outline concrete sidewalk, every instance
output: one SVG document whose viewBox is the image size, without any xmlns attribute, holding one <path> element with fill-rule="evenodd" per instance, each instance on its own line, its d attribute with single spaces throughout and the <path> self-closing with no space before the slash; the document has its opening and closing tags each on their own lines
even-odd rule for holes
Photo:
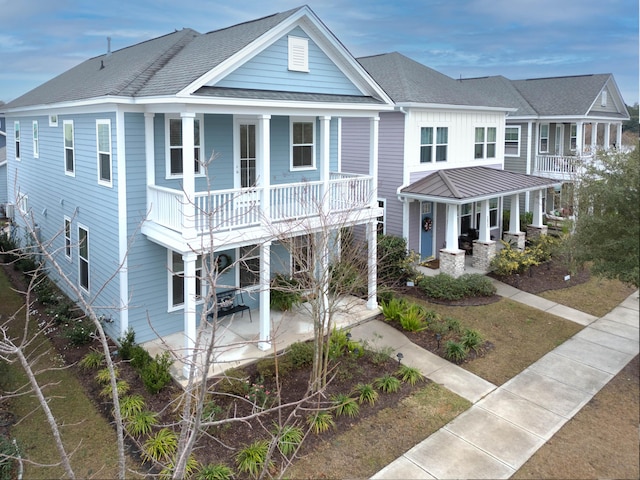
<svg viewBox="0 0 640 480">
<path fill-rule="evenodd" d="M 432 479 L 509 478 L 639 352 L 639 296 L 637 291 L 609 313 L 600 319 L 496 282 L 499 294 L 514 300 L 585 325 L 584 329 L 504 384 L 498 387 L 413 344 L 400 332 L 380 321 L 371 321 L 353 328 L 351 334 L 373 346 L 393 347 L 394 352 L 402 351 L 405 363 L 418 368 L 429 378 L 474 403 L 472 407 L 376 474 L 373 479 Z"/>
</svg>

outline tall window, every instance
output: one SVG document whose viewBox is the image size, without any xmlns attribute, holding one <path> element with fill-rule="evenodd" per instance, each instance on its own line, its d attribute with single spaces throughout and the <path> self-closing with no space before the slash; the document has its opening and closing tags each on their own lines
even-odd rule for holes
<svg viewBox="0 0 640 480">
<path fill-rule="evenodd" d="M 473 203 L 468 203 L 470 204 L 465 204 L 460 206 L 459 214 L 460 220 L 460 234 L 467 234 L 472 227 L 472 217 Z"/>
<path fill-rule="evenodd" d="M 570 148 L 573 152 L 577 150 L 577 124 L 574 123 L 570 125 Z"/>
<path fill-rule="evenodd" d="M 260 266 L 259 245 L 250 245 L 239 248 L 239 284 L 241 288 L 245 288 L 255 286 L 259 284 L 260 274 Z"/>
<path fill-rule="evenodd" d="M 475 159 L 490 158 L 495 158 L 496 154 L 496 127 L 477 127 L 475 130 L 475 146 L 474 157 Z"/>
<path fill-rule="evenodd" d="M 440 162 L 447 160 L 448 136 L 448 127 L 437 127 L 435 130 L 435 143 L 434 140 L 434 127 L 421 127 L 420 150 L 420 163 L 432 163 L 433 161 Z"/>
<path fill-rule="evenodd" d="M 98 182 L 110 186 L 112 181 L 112 164 L 111 143 L 110 120 L 96 120 L 96 134 L 98 170 Z"/>
<path fill-rule="evenodd" d="M 15 156 L 16 160 L 20 160 L 20 122 L 15 120 L 14 125 L 14 129 L 15 151 Z"/>
<path fill-rule="evenodd" d="M 514 127 L 506 127 L 505 132 L 505 156 L 520 156 L 520 126 Z"/>
<path fill-rule="evenodd" d="M 34 120 L 32 124 L 33 132 L 33 154 L 34 158 L 39 158 L 39 136 L 38 121 Z"/>
<path fill-rule="evenodd" d="M 185 297 L 184 290 L 184 280 L 185 276 L 184 267 L 184 263 L 181 253 L 171 252 L 171 263 L 170 267 L 171 283 L 171 291 L 170 295 L 172 307 L 178 307 L 184 304 Z M 196 261 L 195 281 L 196 283 L 196 298 L 201 298 L 202 294 L 202 256 L 198 255 Z"/>
<path fill-rule="evenodd" d="M 378 207 L 383 209 L 383 213 L 381 217 L 377 217 L 377 233 L 380 234 L 385 234 L 386 230 L 385 220 L 386 214 L 386 200 L 382 199 L 378 199 Z"/>
<path fill-rule="evenodd" d="M 78 229 L 78 249 L 79 271 L 79 284 L 82 289 L 89 292 L 90 284 L 90 277 L 89 270 L 90 272 L 89 255 L 89 232 L 85 227 L 79 226 Z"/>
<path fill-rule="evenodd" d="M 314 122 L 310 121 L 299 121 L 292 123 L 292 163 L 291 165 L 293 169 L 300 168 L 314 168 Z"/>
<path fill-rule="evenodd" d="M 294 275 L 312 271 L 313 261 L 313 250 L 310 235 L 303 235 L 293 238 L 292 259 L 292 272 Z"/>
<path fill-rule="evenodd" d="M 182 118 L 169 118 L 169 147 L 170 157 L 169 161 L 170 167 L 169 173 L 173 176 L 183 174 L 183 147 L 182 122 Z M 201 173 L 200 160 L 201 149 L 200 132 L 200 120 L 195 117 L 194 122 L 194 171 L 196 174 Z"/>
<path fill-rule="evenodd" d="M 63 124 L 64 134 L 65 167 L 65 173 L 71 175 L 75 175 L 75 163 L 74 140 L 74 126 L 73 121 L 69 120 L 64 120 Z"/>
<path fill-rule="evenodd" d="M 493 198 L 489 200 L 489 228 L 498 228 L 498 198 Z M 476 226 L 479 228 L 481 220 L 482 202 L 476 202 Z"/>
<path fill-rule="evenodd" d="M 65 255 L 67 259 L 71 259 L 71 220 L 65 216 L 64 221 L 64 235 L 65 251 Z"/>
<path fill-rule="evenodd" d="M 543 153 L 547 153 L 549 148 L 549 124 L 541 124 L 540 127 L 539 150 L 539 152 Z"/>
<path fill-rule="evenodd" d="M 256 183 L 256 125 L 252 124 L 240 124 L 240 165 L 241 187 L 245 188 L 254 186 Z"/>
</svg>

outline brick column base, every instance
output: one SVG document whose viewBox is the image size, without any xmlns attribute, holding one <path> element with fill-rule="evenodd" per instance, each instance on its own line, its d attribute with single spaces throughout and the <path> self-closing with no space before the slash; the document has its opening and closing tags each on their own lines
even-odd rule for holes
<svg viewBox="0 0 640 480">
<path fill-rule="evenodd" d="M 543 227 L 539 227 L 532 225 L 528 225 L 527 227 L 527 231 L 526 233 L 530 240 L 531 239 L 536 238 L 541 235 L 547 235 L 548 231 L 548 226 L 546 225 L 541 226 Z"/>
<path fill-rule="evenodd" d="M 472 261 L 472 266 L 485 272 L 489 271 L 491 260 L 496 256 L 496 242 L 494 241 L 483 242 L 476 240 L 474 242 Z"/>
<path fill-rule="evenodd" d="M 464 274 L 465 264 L 465 250 L 451 250 L 441 249 L 439 258 L 440 262 L 439 268 L 441 273 L 444 273 L 452 276 L 456 278 Z"/>
<path fill-rule="evenodd" d="M 526 234 L 523 232 L 503 232 L 503 240 L 507 243 L 514 245 L 519 250 L 524 250 L 525 246 L 525 240 Z"/>
</svg>

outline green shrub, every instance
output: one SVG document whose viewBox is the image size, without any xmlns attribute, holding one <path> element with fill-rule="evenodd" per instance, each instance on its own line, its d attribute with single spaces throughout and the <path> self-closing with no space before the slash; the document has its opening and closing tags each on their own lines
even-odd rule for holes
<svg viewBox="0 0 640 480">
<path fill-rule="evenodd" d="M 277 364 L 275 358 L 266 358 L 259 360 L 256 364 L 256 368 L 259 375 L 266 379 L 274 378 L 276 373 L 276 365 L 278 370 L 279 375 L 286 375 L 293 369 L 293 365 L 290 359 L 284 355 L 278 358 Z"/>
<path fill-rule="evenodd" d="M 0 435 L 0 480 L 10 480 L 17 477 L 15 470 L 17 461 L 13 458 L 17 457 L 18 452 L 16 447 L 10 439 Z"/>
<path fill-rule="evenodd" d="M 130 386 L 128 382 L 124 380 L 117 380 L 116 385 L 117 392 L 119 397 L 127 394 L 130 390 Z M 112 397 L 112 388 L 110 383 L 107 383 L 100 392 L 100 396 L 105 397 Z"/>
<path fill-rule="evenodd" d="M 408 303 L 405 299 L 401 298 L 394 297 L 387 302 L 381 303 L 381 310 L 384 317 L 388 320 L 395 321 L 399 322 L 402 315 L 406 311 L 408 307 Z"/>
<path fill-rule="evenodd" d="M 528 247 L 521 251 L 507 242 L 502 241 L 503 247 L 492 260 L 490 264 L 490 268 L 496 275 L 505 276 L 524 273 L 527 269 L 540 263 L 537 259 L 537 252 Z"/>
<path fill-rule="evenodd" d="M 195 475 L 195 480 L 230 480 L 234 477 L 233 470 L 229 467 L 223 464 L 209 464 L 202 467 L 200 471 Z"/>
<path fill-rule="evenodd" d="M 184 471 L 185 475 L 184 478 L 191 478 L 193 474 L 199 470 L 200 466 L 198 462 L 192 453 L 187 460 Z M 173 480 L 174 461 L 169 461 L 160 472 L 159 477 L 162 480 Z"/>
<path fill-rule="evenodd" d="M 356 399 L 348 395 L 344 394 L 337 394 L 332 396 L 332 401 L 335 406 L 335 415 L 338 416 L 346 415 L 351 418 L 356 417 L 359 413 L 359 405 Z"/>
<path fill-rule="evenodd" d="M 170 368 L 173 363 L 168 352 L 163 352 L 162 354 L 156 355 L 155 359 L 142 368 L 140 375 L 145 387 L 150 393 L 155 394 L 171 382 Z"/>
<path fill-rule="evenodd" d="M 467 351 L 461 343 L 450 340 L 448 340 L 445 345 L 445 357 L 450 360 L 456 363 L 460 363 L 465 359 L 467 355 Z"/>
<path fill-rule="evenodd" d="M 549 261 L 556 252 L 558 252 L 561 246 L 561 241 L 557 237 L 549 235 L 540 235 L 530 240 L 530 249 L 532 254 L 537 262 L 542 263 Z"/>
<path fill-rule="evenodd" d="M 230 394 L 240 396 L 244 396 L 247 390 L 249 375 L 243 370 L 239 368 L 233 368 L 224 372 L 224 376 L 218 379 L 215 388 L 217 392 Z"/>
<path fill-rule="evenodd" d="M 400 388 L 401 384 L 400 380 L 396 377 L 390 374 L 387 374 L 379 378 L 374 381 L 374 385 L 380 390 L 385 393 L 396 393 Z"/>
<path fill-rule="evenodd" d="M 83 319 L 79 319 L 70 322 L 68 327 L 65 328 L 63 334 L 71 346 L 79 346 L 88 344 L 93 341 L 95 330 L 93 326 Z"/>
<path fill-rule="evenodd" d="M 427 329 L 426 316 L 422 307 L 417 304 L 411 304 L 400 316 L 400 324 L 404 331 L 417 332 Z"/>
<path fill-rule="evenodd" d="M 266 459 L 269 446 L 269 442 L 265 440 L 259 440 L 261 441 L 256 441 L 238 451 L 236 455 L 236 464 L 240 472 L 248 474 L 253 477 L 257 477 L 260 472 L 265 466 Z"/>
<path fill-rule="evenodd" d="M 137 437 L 150 434 L 152 432 L 152 428 L 158 423 L 157 414 L 146 410 L 142 410 L 126 418 L 126 428 L 130 435 Z"/>
<path fill-rule="evenodd" d="M 124 396 L 119 399 L 121 417 L 125 420 L 139 413 L 144 410 L 145 406 L 145 402 L 144 397 L 138 394 Z"/>
<path fill-rule="evenodd" d="M 130 350 L 130 363 L 132 367 L 141 372 L 146 366 L 150 364 L 153 360 L 151 356 L 142 346 L 138 345 L 133 345 Z"/>
<path fill-rule="evenodd" d="M 480 347 L 484 341 L 482 335 L 476 330 L 470 329 L 466 329 L 461 339 L 461 342 L 464 348 L 468 350 L 471 349 L 475 350 L 477 352 Z"/>
<path fill-rule="evenodd" d="M 441 273 L 437 275 L 421 277 L 418 281 L 418 287 L 430 298 L 446 300 L 457 300 L 470 297 L 487 296 L 491 296 L 495 294 L 496 290 L 490 279 L 483 275 L 477 274 L 465 274 L 457 278 L 455 278 L 447 274 Z"/>
<path fill-rule="evenodd" d="M 358 265 L 356 262 L 358 258 L 352 257 L 347 260 L 342 260 L 331 265 L 329 269 L 329 291 L 334 295 L 358 295 L 366 294 L 367 290 L 367 276 L 362 272 L 366 272 L 366 265 Z"/>
<path fill-rule="evenodd" d="M 44 274 L 41 272 L 38 277 L 35 287 L 35 291 L 39 302 L 46 306 L 52 306 L 56 305 L 64 298 L 53 282 Z"/>
<path fill-rule="evenodd" d="M 361 347 L 357 342 L 350 340 L 350 332 L 343 330 L 339 330 L 334 327 L 329 340 L 329 350 L 328 355 L 330 359 L 335 360 L 357 349 L 360 351 Z"/>
<path fill-rule="evenodd" d="M 331 428 L 335 428 L 335 422 L 330 412 L 324 411 L 320 411 L 308 417 L 307 422 L 311 428 L 312 431 L 317 434 L 327 431 Z"/>
<path fill-rule="evenodd" d="M 413 386 L 419 381 L 423 381 L 424 377 L 417 368 L 405 365 L 401 365 L 396 374 L 400 379 L 400 380 Z"/>
<path fill-rule="evenodd" d="M 358 400 L 360 404 L 366 402 L 370 404 L 370 405 L 374 405 L 378 398 L 378 393 L 371 384 L 361 384 L 356 385 L 354 391 L 358 396 Z"/>
<path fill-rule="evenodd" d="M 304 435 L 302 428 L 291 425 L 287 425 L 281 428 L 276 425 L 272 433 L 278 437 L 278 448 L 285 457 L 293 454 L 302 442 Z"/>
<path fill-rule="evenodd" d="M 378 235 L 377 240 L 377 269 L 378 279 L 380 283 L 388 285 L 401 285 L 406 283 L 407 279 L 414 276 L 415 272 L 411 265 L 411 262 L 409 258 L 406 240 L 400 237 L 389 235 Z"/>
<path fill-rule="evenodd" d="M 92 350 L 85 355 L 78 363 L 79 367 L 85 370 L 93 370 L 98 368 L 102 366 L 104 362 L 105 358 L 103 353 L 92 349 Z"/>
<path fill-rule="evenodd" d="M 456 333 L 460 333 L 462 330 L 461 324 L 459 320 L 455 318 L 451 317 L 445 317 L 444 321 L 445 321 L 447 329 L 452 332 Z"/>
<path fill-rule="evenodd" d="M 124 336 L 118 338 L 118 342 L 120 346 L 119 353 L 120 357 L 124 360 L 130 360 L 132 356 L 132 349 L 135 345 L 135 331 L 130 328 L 126 331 Z"/>
<path fill-rule="evenodd" d="M 311 342 L 294 342 L 289 348 L 288 357 L 292 364 L 293 368 L 300 369 L 309 366 L 313 364 L 314 348 L 314 344 Z"/>
<path fill-rule="evenodd" d="M 464 274 L 456 279 L 459 284 L 460 282 L 465 297 L 486 297 L 493 296 L 496 292 L 496 287 L 489 278 L 481 274 Z"/>
<path fill-rule="evenodd" d="M 53 319 L 55 323 L 59 325 L 67 323 L 71 321 L 76 315 L 77 310 L 76 306 L 67 299 L 63 299 L 63 300 L 59 302 L 52 308 L 46 310 L 46 313 Z"/>
<path fill-rule="evenodd" d="M 163 428 L 156 433 L 156 434 L 149 437 L 143 446 L 143 458 L 158 462 L 168 462 L 171 460 L 177 449 L 178 443 L 178 439 L 175 433 L 171 430 L 167 428 Z"/>
<path fill-rule="evenodd" d="M 111 380 L 111 376 L 108 368 L 104 368 L 98 371 L 94 378 L 99 383 L 103 385 L 109 384 Z M 117 368 L 114 368 L 114 374 L 117 379 L 119 372 Z"/>
<path fill-rule="evenodd" d="M 277 274 L 271 282 L 270 301 L 270 305 L 272 309 L 283 311 L 287 311 L 297 304 L 301 303 L 302 299 L 301 287 L 298 281 L 294 278 L 286 276 L 282 274 Z"/>
</svg>

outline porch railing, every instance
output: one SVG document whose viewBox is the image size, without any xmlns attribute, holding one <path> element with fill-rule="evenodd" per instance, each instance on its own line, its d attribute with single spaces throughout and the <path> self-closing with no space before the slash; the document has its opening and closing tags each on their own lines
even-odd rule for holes
<svg viewBox="0 0 640 480">
<path fill-rule="evenodd" d="M 284 222 L 323 214 L 329 215 L 341 212 L 360 210 L 371 206 L 372 177 L 354 174 L 332 173 L 326 191 L 322 181 L 292 183 L 272 186 L 265 189 L 260 187 L 220 190 L 208 192 L 197 192 L 193 201 L 195 213 L 194 223 L 197 233 L 202 234 L 211 231 L 238 229 L 271 223 Z M 149 220 L 180 233 L 185 225 L 184 213 L 187 202 L 184 192 L 160 186 L 148 186 L 148 197 L 151 207 Z"/>
<path fill-rule="evenodd" d="M 593 156 L 589 155 L 575 156 L 551 155 L 536 155 L 533 174 L 537 175 L 568 180 L 576 177 L 580 172 L 581 167 L 587 162 L 592 161 Z"/>
</svg>

